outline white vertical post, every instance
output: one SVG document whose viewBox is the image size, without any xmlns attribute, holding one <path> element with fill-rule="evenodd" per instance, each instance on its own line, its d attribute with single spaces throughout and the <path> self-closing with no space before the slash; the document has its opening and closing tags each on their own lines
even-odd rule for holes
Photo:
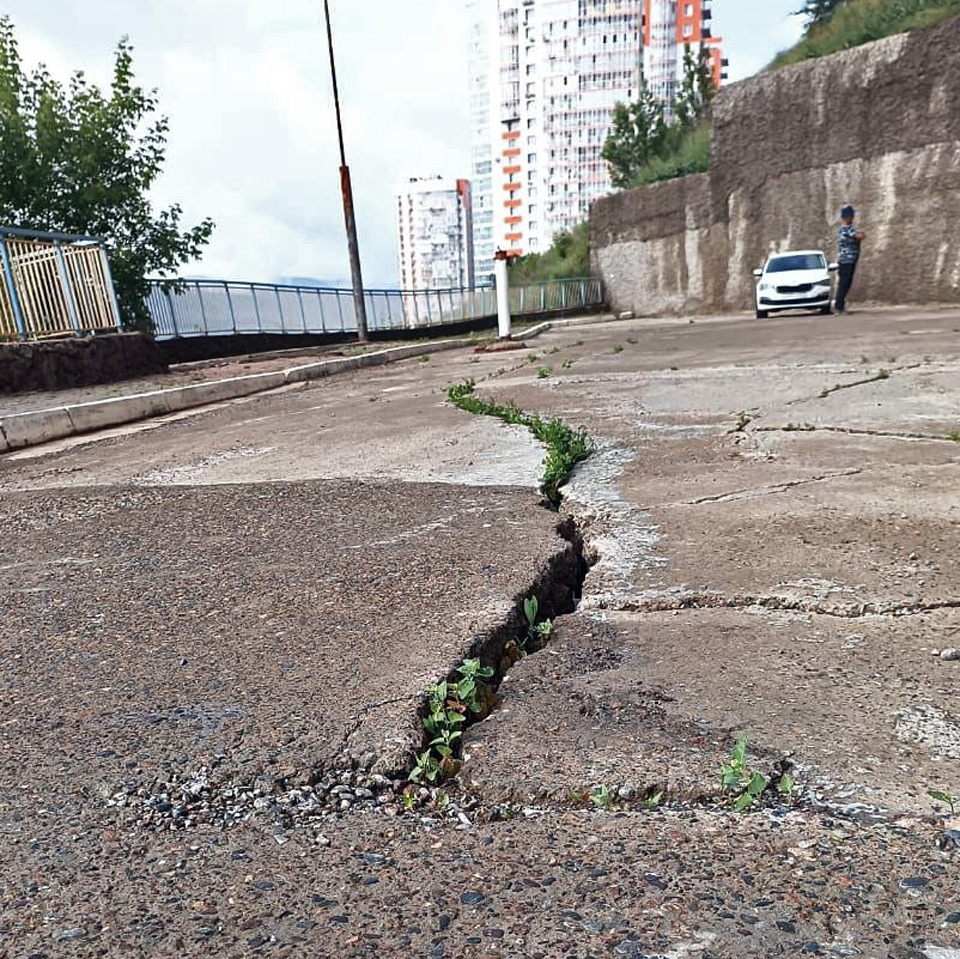
<svg viewBox="0 0 960 959">
<path fill-rule="evenodd" d="M 511 335 L 511 320 L 509 296 L 508 257 L 505 251 L 498 250 L 495 255 L 495 278 L 497 298 L 499 335 L 500 339 L 509 339 Z"/>
</svg>

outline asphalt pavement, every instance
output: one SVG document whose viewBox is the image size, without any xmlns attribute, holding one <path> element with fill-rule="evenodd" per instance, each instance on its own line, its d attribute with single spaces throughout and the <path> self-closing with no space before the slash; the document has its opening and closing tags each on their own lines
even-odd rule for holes
<svg viewBox="0 0 960 959">
<path fill-rule="evenodd" d="M 453 351 L 0 456 L 0 659 L 0 855 L 0 957 L 120 956 L 729 957 L 820 955 L 942 959 L 960 957 L 959 823 L 928 792 L 960 793 L 959 664 L 938 654 L 960 642 L 957 595 L 960 311 L 864 310 L 841 317 L 642 319 L 551 331 L 516 353 Z M 422 734 L 418 714 L 425 688 L 474 653 L 493 661 L 522 626 L 521 603 L 533 593 L 560 612 L 552 641 L 508 672 L 492 715 L 466 732 L 462 775 L 438 789 L 408 788 L 404 778 Z M 451 408 L 445 385 L 473 377 L 480 393 L 588 427 L 597 449 L 572 478 L 560 516 L 543 508 L 535 491 L 541 451 L 525 431 Z M 747 766 L 771 776 L 789 766 L 797 787 L 738 813 L 718 783 L 737 736 L 748 736 Z M 574 612 L 580 550 L 591 565 Z"/>
</svg>

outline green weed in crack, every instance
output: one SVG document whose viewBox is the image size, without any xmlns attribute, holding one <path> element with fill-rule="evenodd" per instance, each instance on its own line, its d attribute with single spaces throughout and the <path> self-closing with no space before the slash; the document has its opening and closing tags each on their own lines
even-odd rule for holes
<svg viewBox="0 0 960 959">
<path fill-rule="evenodd" d="M 532 596 L 524 601 L 524 613 L 527 623 L 525 634 L 519 642 L 520 654 L 525 656 L 529 651 L 546 645 L 550 640 L 553 634 L 553 623 L 549 619 L 538 622 L 539 602 L 536 596 Z"/>
<path fill-rule="evenodd" d="M 561 499 L 560 488 L 567 480 L 578 463 L 588 458 L 592 449 L 591 442 L 585 429 L 575 429 L 559 418 L 545 419 L 536 414 L 524 412 L 514 404 L 499 404 L 475 395 L 476 382 L 470 379 L 461 383 L 448 386 L 447 393 L 449 401 L 459 408 L 468 412 L 496 417 L 509 424 L 526 426 L 546 448 L 547 452 L 542 467 L 540 491 L 553 507 L 558 507 Z"/>
<path fill-rule="evenodd" d="M 747 764 L 748 737 L 744 735 L 736 740 L 730 759 L 721 766 L 720 775 L 720 784 L 723 791 L 732 794 L 732 805 L 735 810 L 744 811 L 760 801 L 766 792 L 772 789 L 787 797 L 792 795 L 796 782 L 789 771 L 789 765 L 782 761 L 775 766 L 773 773 L 769 778 L 758 771 L 750 768 Z"/>
<path fill-rule="evenodd" d="M 951 815 L 956 815 L 956 809 L 960 802 L 960 796 L 956 796 L 943 791 L 931 789 L 927 791 L 928 796 L 935 801 L 943 803 L 950 808 Z"/>
<path fill-rule="evenodd" d="M 495 674 L 492 668 L 482 666 L 479 659 L 467 659 L 454 672 L 460 677 L 455 681 L 446 680 L 429 687 L 427 698 L 427 712 L 423 719 L 423 727 L 430 738 L 425 750 L 421 752 L 409 777 L 410 782 L 433 784 L 456 775 L 460 767 L 458 756 L 463 726 L 471 719 L 484 717 L 492 707 L 493 693 L 487 682 Z"/>
</svg>

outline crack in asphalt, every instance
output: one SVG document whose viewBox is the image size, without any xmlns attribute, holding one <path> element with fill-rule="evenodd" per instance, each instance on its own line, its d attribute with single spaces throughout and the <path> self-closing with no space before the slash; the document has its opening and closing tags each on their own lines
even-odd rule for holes
<svg viewBox="0 0 960 959">
<path fill-rule="evenodd" d="M 677 503 L 673 505 L 692 506 L 733 501 L 768 495 L 783 493 L 796 488 L 837 478 L 853 476 L 861 474 L 864 470 L 859 467 L 846 470 L 824 474 L 801 480 L 792 481 L 765 487 L 749 488 Z"/>
<path fill-rule="evenodd" d="M 861 435 L 910 440 L 920 440 L 932 442 L 958 443 L 958 441 L 949 436 L 903 431 L 888 431 L 863 428 L 818 425 L 806 423 L 801 425 L 773 426 L 761 426 L 755 427 L 749 432 L 781 432 L 794 433 L 831 432 L 852 435 Z"/>
<path fill-rule="evenodd" d="M 696 609 L 745 609 L 758 608 L 777 611 L 808 613 L 847 619 L 855 619 L 870 616 L 909 616 L 949 609 L 960 609 L 960 599 L 934 602 L 873 602 L 828 604 L 818 600 L 779 595 L 755 596 L 747 594 L 729 595 L 711 592 L 695 592 L 668 597 L 639 600 L 625 599 L 617 602 L 604 604 L 603 608 L 615 612 L 642 613 L 669 612 Z"/>
</svg>

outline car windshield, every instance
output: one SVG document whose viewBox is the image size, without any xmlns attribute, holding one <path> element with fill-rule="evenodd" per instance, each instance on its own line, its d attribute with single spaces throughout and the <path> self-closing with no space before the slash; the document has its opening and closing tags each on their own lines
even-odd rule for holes
<svg viewBox="0 0 960 959">
<path fill-rule="evenodd" d="M 792 271 L 826 269 L 825 259 L 822 254 L 810 253 L 812 254 L 794 254 L 770 259 L 766 268 L 766 273 L 775 273 Z"/>
</svg>

